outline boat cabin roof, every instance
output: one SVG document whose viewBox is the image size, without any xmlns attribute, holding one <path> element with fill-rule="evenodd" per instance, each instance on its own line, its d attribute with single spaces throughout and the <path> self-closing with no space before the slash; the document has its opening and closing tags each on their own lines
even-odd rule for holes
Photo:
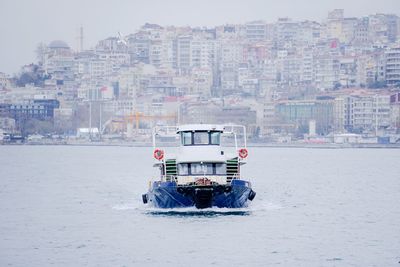
<svg viewBox="0 0 400 267">
<path fill-rule="evenodd" d="M 191 124 L 189 125 L 182 125 L 177 127 L 177 133 L 189 131 L 217 131 L 222 132 L 224 131 L 224 127 L 222 125 L 204 124 Z"/>
</svg>

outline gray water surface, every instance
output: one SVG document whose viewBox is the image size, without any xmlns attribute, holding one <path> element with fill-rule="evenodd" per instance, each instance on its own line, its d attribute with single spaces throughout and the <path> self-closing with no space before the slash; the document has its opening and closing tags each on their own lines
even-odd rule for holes
<svg viewBox="0 0 400 267">
<path fill-rule="evenodd" d="M 148 180 L 157 174 L 152 167 L 152 150 L 148 148 L 120 147 L 26 146 L 0 146 L 0 266 L 228 266 L 400 266 L 400 150 L 382 149 L 346 149 L 256 148 L 250 149 L 250 156 L 243 172 L 252 182 L 257 195 L 249 208 L 237 210 L 213 209 L 202 211 L 191 209 L 165 211 L 149 208 L 141 203 L 141 194 L 147 190 Z"/>
</svg>

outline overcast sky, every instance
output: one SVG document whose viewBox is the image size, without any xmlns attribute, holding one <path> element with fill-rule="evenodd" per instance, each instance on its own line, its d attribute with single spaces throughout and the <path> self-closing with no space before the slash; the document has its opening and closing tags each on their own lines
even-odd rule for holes
<svg viewBox="0 0 400 267">
<path fill-rule="evenodd" d="M 346 17 L 354 16 L 358 17 L 378 13 L 392 13 L 400 15 L 400 0 L 286 0 L 184 0 L 117 0 L 113 1 L 91 0 L 0 0 L 0 71 L 9 74 L 17 73 L 21 65 L 36 62 L 35 50 L 38 43 L 43 42 L 47 44 L 53 40 L 59 39 L 67 42 L 74 50 L 77 46 L 78 30 L 81 24 L 84 29 L 84 48 L 94 47 L 97 41 L 112 36 L 116 36 L 119 30 L 124 34 L 132 33 L 146 22 L 163 25 L 190 26 L 214 26 L 229 23 L 242 23 L 249 21 L 261 19 L 273 23 L 278 17 L 288 17 L 298 20 L 310 20 L 323 21 L 327 16 L 328 11 L 337 8 L 344 8 Z"/>
</svg>

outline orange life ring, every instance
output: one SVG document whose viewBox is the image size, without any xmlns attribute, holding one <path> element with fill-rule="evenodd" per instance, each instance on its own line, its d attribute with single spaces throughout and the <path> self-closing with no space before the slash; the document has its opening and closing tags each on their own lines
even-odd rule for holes
<svg viewBox="0 0 400 267">
<path fill-rule="evenodd" d="M 248 155 L 248 150 L 245 148 L 241 148 L 243 149 L 239 149 L 239 157 L 243 159 L 247 157 Z"/>
<path fill-rule="evenodd" d="M 162 160 L 164 157 L 164 151 L 160 149 L 155 149 L 153 153 L 154 158 L 158 160 Z"/>
</svg>

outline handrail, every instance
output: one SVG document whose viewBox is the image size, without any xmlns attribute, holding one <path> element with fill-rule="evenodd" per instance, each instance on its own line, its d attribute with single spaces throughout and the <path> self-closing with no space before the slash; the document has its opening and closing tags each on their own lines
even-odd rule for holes
<svg viewBox="0 0 400 267">
<path fill-rule="evenodd" d="M 236 173 L 232 176 L 232 180 L 236 179 L 240 179 L 241 177 L 240 173 Z"/>
<path fill-rule="evenodd" d="M 176 134 L 176 130 L 177 126 L 155 126 L 154 128 L 153 126 L 152 133 L 152 139 L 153 149 L 157 148 L 156 147 L 156 136 L 160 130 L 165 129 L 166 129 L 167 134 L 169 131 L 169 129 L 175 129 L 174 134 Z"/>
<path fill-rule="evenodd" d="M 246 127 L 243 125 L 229 124 L 225 124 L 227 125 L 223 125 L 224 131 L 223 133 L 227 134 L 231 134 L 234 135 L 235 145 L 236 151 L 238 147 L 237 140 L 237 134 L 234 129 L 241 129 L 243 133 L 244 148 L 247 148 L 247 138 Z M 170 129 L 174 129 L 173 131 L 176 135 L 176 130 L 178 126 L 154 126 L 152 130 L 152 139 L 153 149 L 157 148 L 156 147 L 156 135 L 161 131 L 159 130 L 165 129 L 168 134 L 170 131 Z M 231 129 L 230 130 L 230 131 L 227 130 Z"/>
<path fill-rule="evenodd" d="M 191 177 L 201 179 L 201 178 L 214 177 L 212 176 L 222 177 L 231 178 L 231 180 L 236 180 L 241 179 L 241 177 L 239 173 L 235 173 L 235 174 L 231 176 L 225 175 L 188 175 Z M 177 182 L 178 178 L 179 175 L 161 175 L 161 179 L 159 179 L 163 182 Z"/>
<path fill-rule="evenodd" d="M 243 132 L 244 148 L 247 148 L 247 140 L 246 127 L 243 125 L 227 124 L 228 125 L 224 125 L 224 129 L 228 128 L 229 129 L 228 127 L 230 127 L 231 131 L 229 132 L 227 131 L 226 133 L 224 130 L 224 133 L 231 134 L 233 134 L 235 139 L 235 147 L 237 151 L 237 140 L 235 131 L 232 129 L 237 128 L 241 128 Z"/>
</svg>

